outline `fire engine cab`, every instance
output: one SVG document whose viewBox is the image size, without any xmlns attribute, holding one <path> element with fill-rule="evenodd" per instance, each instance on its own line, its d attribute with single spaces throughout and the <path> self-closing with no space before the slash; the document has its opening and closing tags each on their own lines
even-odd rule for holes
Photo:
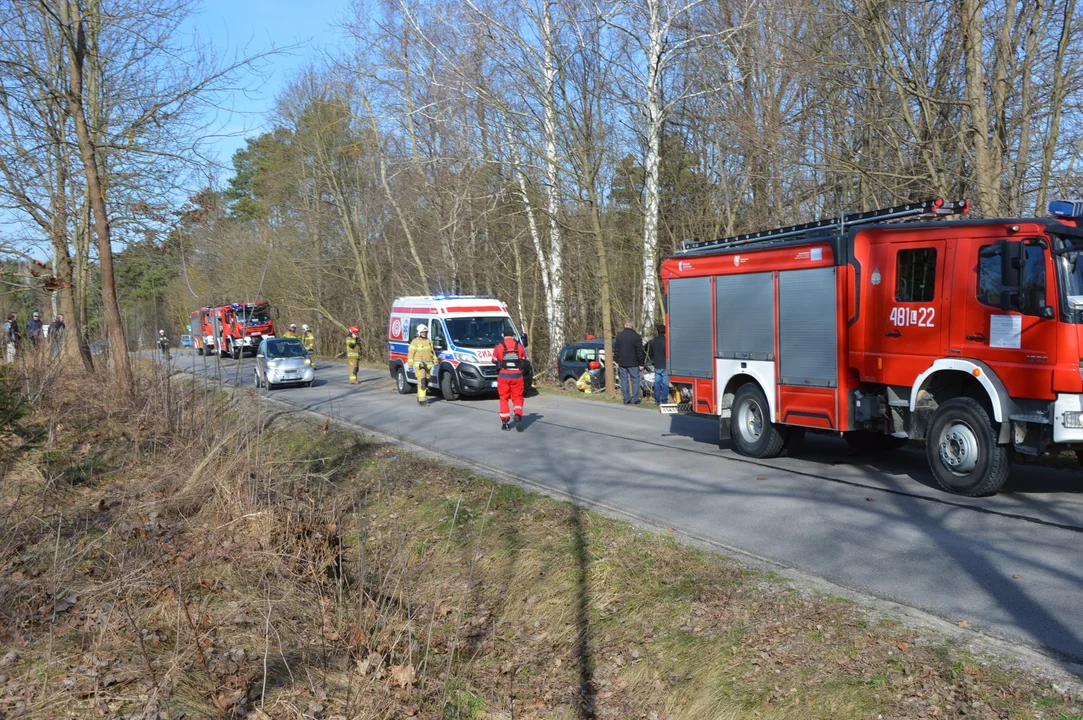
<svg viewBox="0 0 1083 720">
<path fill-rule="evenodd" d="M 190 314 L 190 325 L 193 335 L 193 343 L 199 356 L 217 351 L 221 357 L 231 356 L 239 360 L 246 351 L 254 356 L 262 339 L 266 337 L 274 337 L 275 331 L 269 304 L 265 302 L 252 302 L 202 308 Z"/>
<path fill-rule="evenodd" d="M 1083 202 L 1051 202 L 1051 218 L 940 221 L 937 217 L 966 213 L 968 203 L 935 200 L 712 241 L 683 243 L 680 252 L 662 263 L 671 381 L 679 392 L 680 402 L 662 407 L 663 413 L 689 413 L 717 417 L 722 438 L 747 457 L 769 458 L 794 449 L 808 430 L 843 435 L 857 450 L 884 451 L 923 439 L 931 472 L 945 491 L 970 496 L 995 494 L 1007 479 L 1013 459 L 1083 442 L 1083 227 Z"/>
<path fill-rule="evenodd" d="M 528 344 L 528 337 L 516 328 L 504 303 L 489 295 L 435 295 L 396 298 L 393 304 L 389 322 L 389 370 L 399 393 L 406 394 L 417 384 L 413 368 L 407 366 L 408 345 L 417 335 L 417 327 L 426 324 L 438 360 L 429 379 L 429 386 L 440 391 L 444 399 L 457 400 L 460 396 L 495 392 L 498 370 L 493 358 L 493 350 L 504 338 L 505 329 L 510 327 L 524 347 Z M 533 370 L 528 359 L 523 369 L 525 387 L 531 387 Z"/>
</svg>

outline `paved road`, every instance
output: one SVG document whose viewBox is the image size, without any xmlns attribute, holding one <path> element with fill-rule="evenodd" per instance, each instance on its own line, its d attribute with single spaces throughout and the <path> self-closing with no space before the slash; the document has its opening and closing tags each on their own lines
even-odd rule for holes
<svg viewBox="0 0 1083 720">
<path fill-rule="evenodd" d="M 545 395 L 527 399 L 524 434 L 500 431 L 495 398 L 444 402 L 438 397 L 424 409 L 410 396 L 397 395 L 387 371 L 363 370 L 359 386 L 348 386 L 344 366 L 327 364 L 318 371 L 316 387 L 274 390 L 274 398 L 350 421 L 592 501 L 620 509 L 668 527 L 784 564 L 854 589 L 934 613 L 953 622 L 967 620 L 972 628 L 1083 661 L 1083 473 L 1017 465 L 1005 491 L 993 498 L 969 499 L 945 495 L 934 487 L 921 451 L 905 450 L 875 459 L 854 456 L 839 439 L 811 437 L 800 457 L 755 462 L 718 447 L 716 423 L 697 418 L 665 416 L 637 408 Z M 252 385 L 251 360 L 219 362 L 223 377 Z M 175 355 L 176 368 L 204 373 L 205 359 L 188 352 Z M 214 360 L 205 365 L 214 374 Z"/>
</svg>

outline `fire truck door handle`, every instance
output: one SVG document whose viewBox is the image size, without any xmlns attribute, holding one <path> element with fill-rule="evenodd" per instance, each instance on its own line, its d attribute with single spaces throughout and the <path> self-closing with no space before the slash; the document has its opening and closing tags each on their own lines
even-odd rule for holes
<svg viewBox="0 0 1083 720">
<path fill-rule="evenodd" d="M 974 342 L 985 342 L 986 338 L 983 334 L 979 334 L 973 335 L 967 335 L 966 340 Z"/>
<path fill-rule="evenodd" d="M 888 337 L 896 338 L 901 337 L 902 337 L 902 333 L 899 331 L 889 331 L 884 334 Z"/>
</svg>

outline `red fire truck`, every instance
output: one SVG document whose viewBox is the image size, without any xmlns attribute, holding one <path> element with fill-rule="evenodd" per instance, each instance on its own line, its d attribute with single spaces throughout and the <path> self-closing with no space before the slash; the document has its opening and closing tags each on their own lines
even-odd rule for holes
<svg viewBox="0 0 1083 720">
<path fill-rule="evenodd" d="M 719 418 L 721 436 L 747 457 L 769 458 L 795 448 L 808 430 L 842 435 L 859 450 L 886 451 L 923 438 L 930 468 L 945 491 L 974 497 L 999 491 L 1016 456 L 1036 456 L 1051 449 L 1083 443 L 1083 203 L 1051 202 L 1051 218 L 931 221 L 968 211 L 967 201 L 946 204 L 938 199 L 713 241 L 683 243 L 680 252 L 662 263 L 671 381 L 679 391 L 680 402 L 662 407 L 664 413 L 685 412 Z"/>
<path fill-rule="evenodd" d="M 239 360 L 246 351 L 254 355 L 263 337 L 274 337 L 275 331 L 269 304 L 263 301 L 250 303 L 235 303 L 228 305 L 202 308 L 190 314 L 193 345 L 198 356 L 217 352 L 223 357 L 230 356 Z"/>
</svg>

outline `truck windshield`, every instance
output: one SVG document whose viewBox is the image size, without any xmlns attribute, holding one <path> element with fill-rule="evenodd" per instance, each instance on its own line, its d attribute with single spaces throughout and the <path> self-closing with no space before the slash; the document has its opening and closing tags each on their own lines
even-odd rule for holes
<svg viewBox="0 0 1083 720">
<path fill-rule="evenodd" d="M 239 323 L 249 325 L 262 325 L 267 324 L 270 320 L 270 313 L 268 305 L 260 305 L 253 307 L 242 307 L 236 311 L 236 318 Z"/>
<path fill-rule="evenodd" d="M 510 328 L 518 339 L 518 333 L 514 331 L 514 326 L 509 317 L 471 317 L 445 319 L 449 335 L 454 345 L 458 347 L 471 348 L 492 348 L 502 341 L 506 329 Z"/>
</svg>

